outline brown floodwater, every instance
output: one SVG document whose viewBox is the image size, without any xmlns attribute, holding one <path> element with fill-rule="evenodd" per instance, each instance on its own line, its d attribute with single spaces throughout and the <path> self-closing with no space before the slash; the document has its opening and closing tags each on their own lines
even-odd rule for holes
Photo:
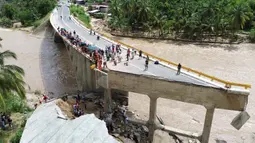
<svg viewBox="0 0 255 143">
<path fill-rule="evenodd" d="M 64 44 L 58 44 L 54 43 L 53 35 L 54 36 L 53 30 L 50 26 L 44 28 L 40 31 L 33 35 L 26 32 L 19 31 L 15 31 L 4 29 L 0 29 L 0 36 L 3 40 L 1 43 L 3 48 L 0 50 L 10 50 L 16 53 L 18 60 L 12 60 L 8 59 L 6 63 L 15 64 L 21 67 L 25 70 L 25 81 L 30 87 L 30 89 L 27 88 L 27 91 L 32 92 L 38 90 L 44 93 L 50 93 L 49 96 L 56 97 L 65 93 L 72 93 L 76 92 L 76 79 L 66 50 Z"/>
<path fill-rule="evenodd" d="M 135 47 L 147 52 L 152 53 L 157 56 L 183 65 L 191 68 L 229 81 L 241 83 L 248 83 L 252 85 L 252 88 L 250 89 L 249 102 L 247 106 L 247 110 L 251 117 L 243 127 L 239 130 L 237 130 L 233 127 L 230 124 L 232 120 L 239 112 L 233 111 L 216 109 L 214 116 L 210 139 L 210 143 L 214 143 L 218 140 L 223 140 L 229 143 L 255 143 L 255 75 L 255 44 L 250 44 L 246 43 L 235 45 L 199 44 L 157 40 L 149 40 L 125 38 L 115 38 L 124 43 L 128 43 Z M 180 129 L 196 132 L 202 132 L 205 113 L 205 108 L 201 106 L 163 99 L 158 99 L 157 115 L 161 117 L 167 125 Z M 149 107 L 149 98 L 145 96 L 139 96 L 139 101 L 137 93 L 130 97 L 130 108 L 137 111 L 137 112 L 141 118 L 148 119 Z M 157 134 L 157 142 L 169 142 L 169 137 L 162 137 L 162 133 Z"/>
</svg>

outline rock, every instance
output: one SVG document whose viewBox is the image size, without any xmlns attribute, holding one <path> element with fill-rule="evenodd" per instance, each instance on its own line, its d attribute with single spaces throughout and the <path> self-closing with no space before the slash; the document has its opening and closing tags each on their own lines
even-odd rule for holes
<svg viewBox="0 0 255 143">
<path fill-rule="evenodd" d="M 135 132 L 134 135 L 134 140 L 136 143 L 140 143 L 141 139 L 141 137 L 139 133 Z"/>
<path fill-rule="evenodd" d="M 216 141 L 215 139 L 216 143 L 228 143 L 224 140 L 216 139 Z"/>
<path fill-rule="evenodd" d="M 120 135 L 116 133 L 115 133 L 113 134 L 112 135 L 112 136 L 117 137 L 121 136 Z"/>
<path fill-rule="evenodd" d="M 117 128 L 116 131 L 116 133 L 120 134 L 121 133 L 121 129 L 119 128 Z"/>
<path fill-rule="evenodd" d="M 18 28 L 22 27 L 22 23 L 20 22 L 15 22 L 17 23 L 13 23 L 13 28 Z"/>
<path fill-rule="evenodd" d="M 138 127 L 136 131 L 138 132 L 142 132 L 142 129 Z"/>
<path fill-rule="evenodd" d="M 149 132 L 149 131 L 148 127 L 143 125 L 142 127 L 145 132 Z"/>
</svg>

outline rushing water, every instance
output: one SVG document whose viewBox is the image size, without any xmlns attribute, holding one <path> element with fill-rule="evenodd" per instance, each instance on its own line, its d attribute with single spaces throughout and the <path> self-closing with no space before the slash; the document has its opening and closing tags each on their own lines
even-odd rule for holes
<svg viewBox="0 0 255 143">
<path fill-rule="evenodd" d="M 10 50 L 16 53 L 18 58 L 18 61 L 10 60 L 6 61 L 9 63 L 16 64 L 22 67 L 25 71 L 25 79 L 26 83 L 30 86 L 30 91 L 34 92 L 35 90 L 39 90 L 46 93 L 54 93 L 48 95 L 56 97 L 65 93 L 71 93 L 76 92 L 76 79 L 69 60 L 64 44 L 58 44 L 54 43 L 54 37 L 53 29 L 49 26 L 42 30 L 36 34 L 32 35 L 25 32 L 19 31 L 14 31 L 2 29 L 0 31 L 0 36 L 3 40 L 1 43 L 4 48 L 0 50 Z"/>
</svg>

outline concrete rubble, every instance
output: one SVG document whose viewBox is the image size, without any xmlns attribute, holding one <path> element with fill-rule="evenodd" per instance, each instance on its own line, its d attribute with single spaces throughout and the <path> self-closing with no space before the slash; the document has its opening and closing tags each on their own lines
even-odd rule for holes
<svg viewBox="0 0 255 143">
<path fill-rule="evenodd" d="M 130 119 L 139 119 L 139 115 L 132 111 L 129 111 L 127 106 L 122 105 L 125 103 L 126 99 L 124 98 L 114 98 L 114 96 L 113 95 L 112 106 L 112 113 L 107 113 L 103 112 L 104 108 L 104 102 L 103 98 L 104 98 L 102 93 L 98 92 L 99 93 L 85 93 L 81 94 L 82 98 L 86 100 L 86 104 L 88 104 L 88 102 L 95 104 L 97 107 L 97 112 L 93 113 L 100 119 L 105 121 L 106 123 L 107 118 L 111 118 L 112 120 L 112 130 L 110 131 L 108 127 L 108 131 L 111 135 L 125 143 L 149 143 L 148 136 L 149 131 L 148 126 L 135 124 L 128 121 Z M 180 138 L 175 135 L 169 134 L 170 137 L 172 141 L 171 143 L 199 143 L 192 139 L 186 138 Z M 88 111 L 88 106 L 86 110 L 85 108 L 85 114 L 90 111 Z M 82 100 L 80 104 L 84 104 Z M 77 96 L 72 96 L 73 99 Z"/>
</svg>

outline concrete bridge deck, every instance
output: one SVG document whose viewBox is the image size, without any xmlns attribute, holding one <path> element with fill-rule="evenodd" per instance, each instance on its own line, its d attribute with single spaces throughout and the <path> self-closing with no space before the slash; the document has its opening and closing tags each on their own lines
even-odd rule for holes
<svg viewBox="0 0 255 143">
<path fill-rule="evenodd" d="M 113 63 L 109 63 L 108 66 L 110 69 L 119 71 L 123 71 L 137 74 L 141 74 L 157 76 L 166 78 L 173 81 L 178 81 L 190 83 L 205 86 L 216 87 L 220 88 L 222 86 L 218 86 L 218 85 L 199 78 L 191 76 L 182 71 L 182 74 L 178 75 L 176 75 L 177 70 L 161 65 L 155 65 L 152 60 L 149 63 L 149 67 L 147 71 L 144 71 L 144 69 L 145 59 L 138 60 L 138 56 L 137 56 L 132 60 L 129 61 L 129 66 L 125 66 L 124 64 L 125 58 L 126 50 L 127 49 L 122 46 L 122 51 L 123 62 L 118 64 L 117 66 L 113 66 Z M 65 6 L 60 7 L 57 11 L 53 11 L 53 24 L 57 27 L 62 27 L 66 29 L 68 31 L 73 31 L 75 30 L 77 34 L 84 41 L 86 41 L 93 44 L 99 48 L 104 50 L 106 46 L 112 45 L 112 42 L 109 41 L 103 38 L 99 39 L 101 40 L 96 40 L 96 36 L 92 35 L 89 34 L 89 30 L 84 28 L 72 19 L 71 21 L 69 18 L 70 14 L 69 11 L 69 7 Z M 64 16 L 61 20 L 60 16 Z"/>
</svg>

